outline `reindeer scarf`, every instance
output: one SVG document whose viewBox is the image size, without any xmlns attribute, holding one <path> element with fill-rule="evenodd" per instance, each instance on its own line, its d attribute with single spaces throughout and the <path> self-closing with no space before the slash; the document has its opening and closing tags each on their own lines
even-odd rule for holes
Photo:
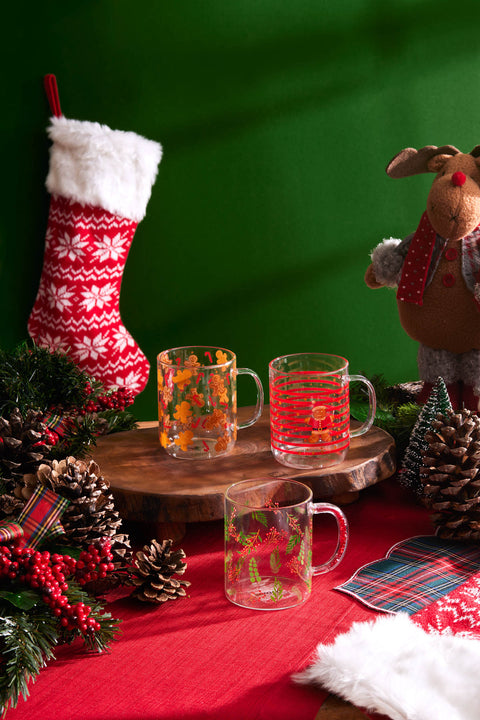
<svg viewBox="0 0 480 720">
<path fill-rule="evenodd" d="M 409 245 L 397 293 L 397 299 L 404 302 L 422 305 L 424 291 L 432 277 L 442 253 L 447 243 L 445 239 L 437 235 L 429 220 L 428 215 L 424 212 L 416 231 L 409 241 Z M 462 256 L 462 274 L 467 286 L 473 293 L 480 269 L 480 224 L 474 231 L 460 241 Z"/>
</svg>

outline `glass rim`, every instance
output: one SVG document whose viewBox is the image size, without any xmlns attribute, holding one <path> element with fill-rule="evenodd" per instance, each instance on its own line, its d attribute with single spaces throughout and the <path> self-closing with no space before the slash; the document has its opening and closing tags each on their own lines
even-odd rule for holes
<svg viewBox="0 0 480 720">
<path fill-rule="evenodd" d="M 269 363 L 269 369 L 278 374 L 287 375 L 294 372 L 300 372 L 293 370 L 279 370 L 274 364 L 283 361 L 301 357 L 309 356 L 317 358 L 325 358 L 336 359 L 340 361 L 338 368 L 330 370 L 317 370 L 315 369 L 302 371 L 304 372 L 313 373 L 319 373 L 327 375 L 337 373 L 343 371 L 347 371 L 349 363 L 347 359 L 342 356 L 336 354 L 312 352 L 301 352 L 282 355 L 272 359 Z"/>
<path fill-rule="evenodd" d="M 238 481 L 227 487 L 224 494 L 226 500 L 244 509 L 253 511 L 258 510 L 270 511 L 283 510 L 300 506 L 312 501 L 313 497 L 312 489 L 307 485 L 301 482 L 292 479 L 274 478 L 265 478 L 263 479 L 249 479 Z M 252 484 L 252 489 L 259 486 L 276 483 L 287 484 L 300 487 L 306 492 L 306 498 L 302 501 L 290 503 L 279 508 L 268 508 L 263 504 L 253 505 L 248 505 L 243 502 L 236 500 L 231 497 L 231 491 L 243 485 L 247 486 L 248 482 Z"/>
<path fill-rule="evenodd" d="M 195 354 L 193 351 L 202 349 L 209 351 L 220 351 L 231 354 L 231 358 L 224 363 L 213 363 L 206 365 L 202 365 L 202 367 L 210 369 L 226 367 L 236 361 L 236 354 L 229 349 L 217 346 L 203 345 L 189 345 L 185 346 L 179 346 L 166 349 L 157 354 L 157 367 L 158 363 L 167 368 L 172 367 L 174 361 L 170 362 L 162 361 L 162 356 L 169 353 L 174 353 L 183 350 L 193 350 L 191 354 Z M 184 361 L 174 366 L 176 367 L 189 367 Z"/>
</svg>

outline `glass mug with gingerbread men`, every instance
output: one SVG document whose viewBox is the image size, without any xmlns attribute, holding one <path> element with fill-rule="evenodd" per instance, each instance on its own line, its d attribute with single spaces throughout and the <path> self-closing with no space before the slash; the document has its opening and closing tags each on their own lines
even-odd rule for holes
<svg viewBox="0 0 480 720">
<path fill-rule="evenodd" d="M 247 368 L 237 368 L 235 354 L 227 349 L 209 346 L 183 346 L 162 351 L 157 357 L 159 432 L 160 445 L 172 456 L 183 459 L 209 459 L 229 454 L 234 448 L 238 430 L 251 426 L 260 418 L 263 408 L 264 396 L 261 380 L 255 372 Z M 251 418 L 242 424 L 237 422 L 237 401 L 236 378 L 242 374 L 252 375 L 257 387 L 257 401 Z"/>
</svg>

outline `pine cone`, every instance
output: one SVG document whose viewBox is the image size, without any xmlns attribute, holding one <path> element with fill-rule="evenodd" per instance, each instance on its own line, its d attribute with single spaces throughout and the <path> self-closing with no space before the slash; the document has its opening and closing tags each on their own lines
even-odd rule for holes
<svg viewBox="0 0 480 720">
<path fill-rule="evenodd" d="M 117 533 L 110 538 L 111 547 L 110 551 L 113 557 L 112 560 L 116 571 L 120 570 L 131 564 L 132 556 L 132 550 L 129 535 L 122 533 Z"/>
<path fill-rule="evenodd" d="M 100 474 L 99 466 L 92 460 L 85 462 L 69 457 L 60 461 L 53 460 L 51 467 L 47 465 L 41 465 L 37 473 L 38 481 L 60 495 L 70 500 L 70 504 L 63 514 L 61 521 L 67 537 L 70 542 L 83 547 L 97 540 L 115 537 L 122 523 L 121 519 L 115 507 L 109 484 Z"/>
<path fill-rule="evenodd" d="M 173 578 L 174 574 L 181 575 L 185 572 L 187 565 L 184 561 L 185 555 L 183 549 L 172 550 L 173 540 L 167 539 L 160 543 L 156 540 L 152 541 L 150 545 L 145 545 L 142 551 L 138 551 L 134 563 L 136 569 L 131 572 L 131 581 L 136 587 L 131 596 L 147 602 L 162 603 L 168 600 L 173 600 L 186 595 L 185 587 L 189 586 L 190 582 Z"/>
<path fill-rule="evenodd" d="M 20 500 L 24 503 L 29 500 L 38 484 L 37 474 L 25 474 L 22 479 L 18 481 L 14 489 L 14 496 Z"/>
<path fill-rule="evenodd" d="M 46 425 L 41 420 L 42 414 L 32 409 L 28 409 L 24 419 L 19 409 L 15 408 L 8 417 L 0 417 L 0 473 L 5 480 L 10 481 L 7 485 L 7 490 L 13 490 L 24 474 L 35 473 L 48 450 L 46 443 Z"/>
<path fill-rule="evenodd" d="M 428 445 L 423 458 L 423 466 L 420 471 L 420 479 L 423 484 L 422 502 L 434 512 L 432 519 L 439 537 L 464 541 L 480 539 L 480 418 L 468 410 L 463 410 L 458 413 L 450 411 L 445 414 L 438 414 L 436 419 L 432 422 L 432 430 L 425 434 Z"/>
<path fill-rule="evenodd" d="M 24 502 L 13 495 L 5 493 L 0 494 L 0 521 L 12 521 L 17 518 L 24 506 Z"/>
</svg>

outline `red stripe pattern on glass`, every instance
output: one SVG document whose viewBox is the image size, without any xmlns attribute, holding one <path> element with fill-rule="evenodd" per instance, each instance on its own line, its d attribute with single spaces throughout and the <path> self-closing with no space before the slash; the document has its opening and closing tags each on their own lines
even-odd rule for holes
<svg viewBox="0 0 480 720">
<path fill-rule="evenodd" d="M 282 452 L 303 455 L 315 455 L 341 452 L 348 448 L 350 424 L 349 415 L 349 393 L 348 382 L 342 382 L 342 376 L 308 371 L 299 371 L 276 377 L 271 382 L 270 388 L 271 442 L 273 448 Z"/>
</svg>

